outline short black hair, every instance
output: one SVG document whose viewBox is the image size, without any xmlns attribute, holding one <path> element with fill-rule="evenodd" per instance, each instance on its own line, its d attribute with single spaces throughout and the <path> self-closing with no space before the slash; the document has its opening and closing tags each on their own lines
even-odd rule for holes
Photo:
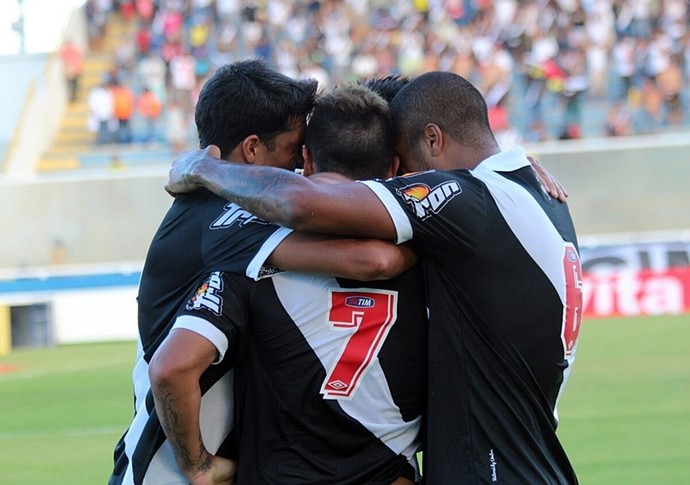
<svg viewBox="0 0 690 485">
<path fill-rule="evenodd" d="M 223 157 L 227 156 L 243 139 L 252 134 L 257 134 L 265 145 L 272 149 L 276 135 L 291 129 L 294 123 L 303 123 L 313 107 L 318 84 L 314 79 L 295 80 L 276 71 L 260 60 L 252 59 L 225 65 L 217 69 L 201 90 L 195 109 L 195 120 L 199 136 L 200 147 L 204 148 L 211 144 L 219 146 Z"/>
<path fill-rule="evenodd" d="M 389 75 L 391 76 L 380 77 L 368 79 L 362 82 L 363 85 L 379 95 L 386 101 L 390 103 L 400 90 L 410 82 L 412 78 L 406 76 L 396 75 Z"/>
<path fill-rule="evenodd" d="M 316 103 L 305 132 L 305 146 L 311 153 L 319 172 L 335 172 L 351 178 L 360 180 L 384 177 L 395 156 L 395 133 L 388 103 L 378 95 L 366 87 L 355 84 L 345 84 L 333 88 L 317 97 Z"/>
<path fill-rule="evenodd" d="M 456 141 L 465 145 L 472 145 L 478 148 L 489 148 L 495 146 L 495 140 L 489 124 L 487 104 L 483 96 L 469 81 L 454 73 L 436 71 L 423 74 L 415 78 L 403 87 L 391 103 L 391 112 L 394 120 L 397 136 L 405 140 L 413 147 L 422 136 L 424 127 L 430 123 L 435 123 L 446 133 Z"/>
</svg>

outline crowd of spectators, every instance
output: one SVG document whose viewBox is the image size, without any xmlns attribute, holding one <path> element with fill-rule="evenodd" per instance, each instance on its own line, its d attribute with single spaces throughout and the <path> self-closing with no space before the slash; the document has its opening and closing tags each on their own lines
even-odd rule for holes
<svg viewBox="0 0 690 485">
<path fill-rule="evenodd" d="M 612 136 L 651 133 L 690 123 L 687 111 L 690 76 L 690 8 L 686 0 L 238 0 L 88 0 L 87 5 L 91 49 L 99 49 L 112 15 L 133 27 L 135 34 L 118 45 L 112 71 L 104 86 L 127 87 L 137 99 L 143 92 L 159 101 L 163 116 L 148 117 L 146 137 L 159 136 L 181 149 L 192 143 L 194 102 L 202 84 L 217 66 L 243 58 L 261 57 L 287 75 L 315 77 L 325 87 L 351 80 L 394 74 L 413 76 L 429 70 L 451 70 L 471 80 L 486 96 L 493 128 L 505 143 L 582 137 L 584 132 Z M 120 131 L 118 141 L 132 140 L 129 130 Z"/>
</svg>

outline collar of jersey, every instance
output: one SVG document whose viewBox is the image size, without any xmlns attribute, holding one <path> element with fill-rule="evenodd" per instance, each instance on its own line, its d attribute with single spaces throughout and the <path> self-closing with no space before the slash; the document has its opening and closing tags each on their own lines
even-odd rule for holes
<svg viewBox="0 0 690 485">
<path fill-rule="evenodd" d="M 497 172 L 509 172 L 517 170 L 530 164 L 526 156 L 526 150 L 522 147 L 514 147 L 500 152 L 486 159 L 471 172 L 479 172 L 487 170 Z"/>
</svg>

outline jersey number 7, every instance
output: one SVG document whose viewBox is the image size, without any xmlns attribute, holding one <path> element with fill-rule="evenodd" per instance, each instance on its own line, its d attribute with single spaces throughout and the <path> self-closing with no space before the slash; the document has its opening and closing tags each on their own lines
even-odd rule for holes
<svg viewBox="0 0 690 485">
<path fill-rule="evenodd" d="M 381 347 L 397 318 L 397 292 L 382 290 L 367 289 L 366 291 L 348 290 L 332 290 L 329 296 L 331 307 L 329 312 L 328 323 L 333 330 L 352 332 L 343 349 L 325 378 L 321 391 L 325 398 L 338 399 L 351 398 L 356 390 L 360 381 L 374 362 Z"/>
</svg>

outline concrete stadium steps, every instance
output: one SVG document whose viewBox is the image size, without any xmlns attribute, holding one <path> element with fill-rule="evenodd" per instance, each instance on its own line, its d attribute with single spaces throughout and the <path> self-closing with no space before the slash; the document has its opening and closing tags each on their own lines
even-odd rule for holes
<svg viewBox="0 0 690 485">
<path fill-rule="evenodd" d="M 119 168 L 123 166 L 169 165 L 176 155 L 168 144 L 143 144 L 134 143 L 126 144 L 89 145 L 80 150 L 54 151 L 46 152 L 38 162 L 38 171 L 60 171 L 76 169 L 107 168 Z"/>
<path fill-rule="evenodd" d="M 64 113 L 60 125 L 60 129 L 65 131 L 74 130 L 88 130 L 88 109 L 84 101 L 83 105 L 78 107 L 72 106 Z"/>
<path fill-rule="evenodd" d="M 118 15 L 113 15 L 109 21 L 105 37 L 98 50 L 87 52 L 84 59 L 83 72 L 75 101 L 67 103 L 57 132 L 50 147 L 42 155 L 37 164 L 38 172 L 69 170 L 93 166 L 109 166 L 113 157 L 102 153 L 113 151 L 106 148 L 93 146 L 97 135 L 89 129 L 89 111 L 87 103 L 88 94 L 93 87 L 99 85 L 115 64 L 115 53 L 121 42 L 129 36 L 133 36 L 135 31 L 135 22 L 126 23 Z M 123 153 L 128 153 L 120 163 L 150 163 L 153 154 L 144 149 L 140 157 L 135 157 L 130 147 L 119 150 Z M 171 159 L 167 150 L 158 156 L 168 164 Z"/>
<path fill-rule="evenodd" d="M 70 170 L 79 168 L 79 162 L 75 155 L 71 153 L 62 155 L 45 154 L 39 159 L 36 167 L 39 172 L 57 171 L 64 170 Z"/>
<path fill-rule="evenodd" d="M 94 134 L 85 127 L 78 127 L 74 128 L 61 128 L 54 140 L 54 146 L 64 146 L 78 148 L 87 145 L 92 142 L 94 138 Z"/>
</svg>

